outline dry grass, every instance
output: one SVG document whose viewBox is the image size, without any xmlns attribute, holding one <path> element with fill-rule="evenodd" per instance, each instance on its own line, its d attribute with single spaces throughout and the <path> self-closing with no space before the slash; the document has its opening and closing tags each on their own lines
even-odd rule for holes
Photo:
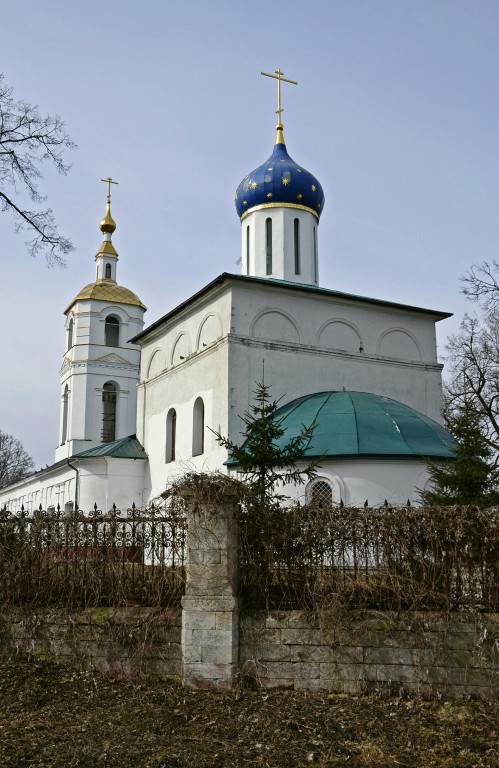
<svg viewBox="0 0 499 768">
<path fill-rule="evenodd" d="M 257 765 L 266 768 L 298 768 L 312 764 L 322 768 L 337 766 L 365 768 L 384 766 L 467 768 L 498 768 L 499 704 L 469 699 L 452 702 L 437 698 L 428 700 L 415 697 L 355 696 L 322 693 L 235 691 L 220 693 L 194 691 L 174 681 L 151 679 L 136 681 L 112 680 L 97 674 L 72 672 L 49 661 L 16 656 L 0 658 L 0 765 L 4 768 L 238 768 Z"/>
</svg>

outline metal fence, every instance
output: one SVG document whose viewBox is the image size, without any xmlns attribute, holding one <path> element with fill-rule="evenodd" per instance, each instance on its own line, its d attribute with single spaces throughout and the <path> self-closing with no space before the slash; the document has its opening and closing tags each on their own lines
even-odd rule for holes
<svg viewBox="0 0 499 768">
<path fill-rule="evenodd" d="M 18 512 L 0 511 L 0 600 L 4 603 L 70 607 L 132 605 L 174 606 L 180 603 L 185 581 L 184 564 L 186 532 L 186 521 L 182 511 L 171 506 L 151 507 L 141 510 L 134 507 L 123 511 L 114 507 L 108 512 L 103 512 L 95 507 L 88 513 L 77 510 L 68 514 L 59 508 L 47 511 L 40 508 L 32 513 L 23 508 Z"/>
<path fill-rule="evenodd" d="M 241 585 L 246 604 L 254 606 L 312 608 L 330 605 L 339 607 L 399 610 L 458 610 L 469 608 L 490 612 L 499 611 L 499 509 L 457 508 L 393 508 L 388 505 L 380 507 L 349 508 L 328 504 L 270 510 L 269 515 L 256 519 L 243 512 L 241 519 Z"/>
</svg>

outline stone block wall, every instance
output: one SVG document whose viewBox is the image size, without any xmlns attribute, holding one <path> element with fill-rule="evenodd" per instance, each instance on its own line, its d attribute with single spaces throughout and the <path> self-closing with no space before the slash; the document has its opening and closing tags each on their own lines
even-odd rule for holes
<svg viewBox="0 0 499 768">
<path fill-rule="evenodd" d="M 53 658 L 60 662 L 80 669 L 95 670 L 121 677 L 132 677 L 142 674 L 182 677 L 181 622 L 180 612 L 162 611 L 138 607 L 84 609 L 79 612 L 71 612 L 61 609 L 49 609 L 32 611 L 17 609 L 0 612 L 0 653 L 22 652 Z"/>
<path fill-rule="evenodd" d="M 356 692 L 371 688 L 394 688 L 403 687 L 423 692 L 441 690 L 455 695 L 472 694 L 493 698 L 499 690 L 499 615 L 479 615 L 473 620 L 457 616 L 441 617 L 432 614 L 414 613 L 401 618 L 389 613 L 352 612 L 348 617 L 320 621 L 316 616 L 296 611 L 266 613 L 252 611 L 241 614 L 239 672 L 244 684 L 267 688 L 281 687 L 309 690 L 351 691 Z"/>
</svg>

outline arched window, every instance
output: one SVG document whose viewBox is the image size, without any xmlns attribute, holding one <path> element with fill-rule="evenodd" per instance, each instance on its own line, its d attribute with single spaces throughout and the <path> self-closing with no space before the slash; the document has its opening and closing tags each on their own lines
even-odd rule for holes
<svg viewBox="0 0 499 768">
<path fill-rule="evenodd" d="M 110 279 L 112 275 L 111 274 L 111 265 L 110 263 L 106 263 L 105 268 L 105 277 L 106 279 Z"/>
<path fill-rule="evenodd" d="M 165 459 L 166 463 L 175 461 L 176 445 L 176 424 L 177 418 L 175 409 L 171 408 L 167 414 L 166 427 L 166 446 Z"/>
<path fill-rule="evenodd" d="M 69 392 L 67 383 L 64 390 L 63 399 L 63 403 L 61 439 L 61 445 L 65 443 L 67 439 L 68 423 Z"/>
<path fill-rule="evenodd" d="M 204 453 L 204 404 L 202 398 L 198 397 L 194 403 L 193 412 L 193 425 L 192 448 L 192 455 L 195 456 L 200 455 Z"/>
<path fill-rule="evenodd" d="M 102 423 L 101 442 L 105 443 L 114 441 L 116 438 L 116 415 L 117 393 L 117 387 L 113 382 L 108 382 L 103 386 L 102 397 Z"/>
<path fill-rule="evenodd" d="M 300 255 L 300 229 L 299 225 L 300 223 L 298 218 L 294 218 L 294 249 L 295 271 L 296 276 L 301 274 Z"/>
<path fill-rule="evenodd" d="M 111 315 L 106 317 L 105 322 L 105 346 L 119 347 L 119 320 Z"/>
<path fill-rule="evenodd" d="M 250 267 L 250 229 L 249 224 L 246 229 L 246 274 L 249 275 Z"/>
<path fill-rule="evenodd" d="M 74 323 L 73 318 L 71 318 L 68 326 L 67 345 L 67 349 L 68 351 L 72 348 L 73 344 L 73 335 Z"/>
<path fill-rule="evenodd" d="M 330 483 L 323 479 L 315 479 L 307 486 L 307 497 L 308 501 L 316 504 L 321 507 L 330 507 L 333 503 L 333 491 Z"/>
<path fill-rule="evenodd" d="M 266 274 L 271 276 L 273 267 L 272 262 L 272 219 L 267 217 L 266 222 Z"/>
</svg>

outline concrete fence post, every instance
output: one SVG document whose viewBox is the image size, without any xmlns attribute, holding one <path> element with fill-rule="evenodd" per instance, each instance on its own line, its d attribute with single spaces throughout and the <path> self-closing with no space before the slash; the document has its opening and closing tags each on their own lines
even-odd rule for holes
<svg viewBox="0 0 499 768">
<path fill-rule="evenodd" d="M 237 546 L 236 501 L 222 499 L 217 503 L 201 501 L 186 489 L 182 494 L 186 506 L 187 522 L 186 572 L 186 588 L 182 603 L 182 636 L 183 676 L 186 683 L 195 687 L 206 688 L 230 688 L 234 681 L 238 663 L 239 637 L 239 611 L 237 595 Z"/>
</svg>

